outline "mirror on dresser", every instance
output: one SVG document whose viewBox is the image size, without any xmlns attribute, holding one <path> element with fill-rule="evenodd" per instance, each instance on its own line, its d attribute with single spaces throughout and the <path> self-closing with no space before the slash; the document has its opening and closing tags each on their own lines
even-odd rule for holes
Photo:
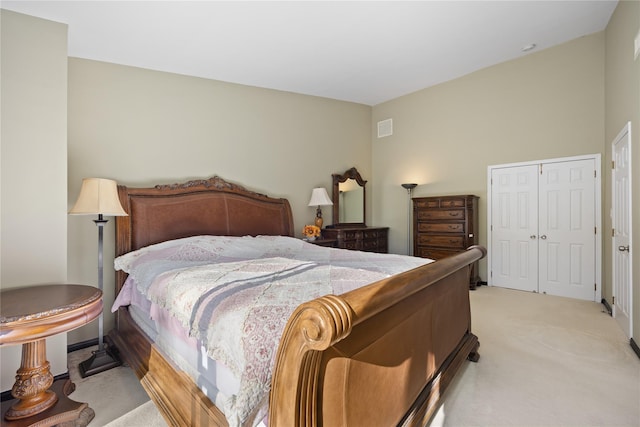
<svg viewBox="0 0 640 427">
<path fill-rule="evenodd" d="M 365 226 L 365 188 L 367 181 L 363 179 L 355 167 L 354 167 L 341 174 L 332 174 L 333 186 L 332 194 L 333 210 L 333 227 L 348 226 Z"/>
<path fill-rule="evenodd" d="M 346 249 L 385 253 L 388 252 L 388 227 L 367 227 L 366 222 L 366 182 L 354 167 L 341 174 L 332 174 L 333 186 L 332 198 L 333 206 L 333 224 L 325 228 L 322 232 L 324 239 L 334 240 L 336 247 Z"/>
</svg>

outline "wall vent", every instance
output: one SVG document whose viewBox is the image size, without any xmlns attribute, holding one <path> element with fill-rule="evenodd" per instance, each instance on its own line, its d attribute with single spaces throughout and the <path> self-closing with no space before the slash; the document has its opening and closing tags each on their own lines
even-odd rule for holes
<svg viewBox="0 0 640 427">
<path fill-rule="evenodd" d="M 377 125 L 377 130 L 378 138 L 382 138 L 384 137 L 391 136 L 393 133 L 393 123 L 391 118 L 389 119 L 383 120 L 378 122 Z"/>
</svg>

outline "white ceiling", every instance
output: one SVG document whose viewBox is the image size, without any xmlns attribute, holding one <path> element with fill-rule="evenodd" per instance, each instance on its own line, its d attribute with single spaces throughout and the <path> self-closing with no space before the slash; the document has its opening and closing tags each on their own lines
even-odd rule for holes
<svg viewBox="0 0 640 427">
<path fill-rule="evenodd" d="M 2 8 L 68 24 L 69 56 L 115 63 L 373 105 L 467 74 L 476 70 L 525 55 L 520 48 L 531 43 L 538 45 L 534 52 L 605 28 L 618 2 L 609 0 L 489 1 L 253 1 L 3 1 Z"/>
</svg>

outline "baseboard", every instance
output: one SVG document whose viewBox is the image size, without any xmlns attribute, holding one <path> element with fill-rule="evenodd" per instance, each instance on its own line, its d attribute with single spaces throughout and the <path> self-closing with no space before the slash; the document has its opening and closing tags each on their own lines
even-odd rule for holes
<svg viewBox="0 0 640 427">
<path fill-rule="evenodd" d="M 639 358 L 640 358 L 640 348 L 633 338 L 631 338 L 630 341 L 630 345 L 631 347 Z"/>
<path fill-rule="evenodd" d="M 67 353 L 71 353 L 82 349 L 94 346 L 99 344 L 99 342 L 98 338 L 88 340 L 68 345 L 67 348 Z"/>
<path fill-rule="evenodd" d="M 640 358 L 640 348 L 633 338 L 630 338 L 630 345 L 633 350 L 638 357 Z M 608 302 L 605 298 L 602 298 L 601 302 L 605 307 L 609 315 L 612 316 L 612 308 Z"/>
</svg>

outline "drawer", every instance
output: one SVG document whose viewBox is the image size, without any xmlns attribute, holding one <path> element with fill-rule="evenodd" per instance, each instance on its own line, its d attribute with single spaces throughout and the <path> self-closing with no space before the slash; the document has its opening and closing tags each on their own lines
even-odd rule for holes
<svg viewBox="0 0 640 427">
<path fill-rule="evenodd" d="M 329 228 L 323 230 L 323 237 L 326 239 L 335 239 L 337 242 L 335 246 L 339 248 L 353 250 L 363 250 L 373 252 L 388 253 L 388 228 L 384 227 L 375 227 L 371 228 L 365 227 L 359 227 L 357 228 L 345 228 L 343 229 Z"/>
<path fill-rule="evenodd" d="M 364 240 L 365 239 L 377 239 L 384 236 L 385 234 L 384 232 L 375 230 L 374 231 L 366 230 L 363 233 Z"/>
<path fill-rule="evenodd" d="M 420 257 L 433 259 L 436 260 L 442 259 L 455 254 L 459 253 L 460 251 L 449 250 L 443 249 L 437 249 L 421 247 L 418 247 L 416 255 Z"/>
<path fill-rule="evenodd" d="M 421 211 L 417 213 L 418 220 L 461 220 L 465 219 L 465 209 L 444 209 L 442 210 L 437 210 Z"/>
<path fill-rule="evenodd" d="M 346 240 L 361 240 L 363 237 L 363 232 L 361 231 L 344 231 L 343 234 L 343 239 Z"/>
<path fill-rule="evenodd" d="M 450 236 L 444 235 L 434 235 L 418 234 L 418 245 L 436 246 L 450 248 L 454 248 L 465 249 L 465 240 L 464 236 L 458 236 L 454 235 Z"/>
<path fill-rule="evenodd" d="M 359 250 L 359 244 L 360 242 L 356 240 L 353 240 L 349 241 L 344 241 L 343 244 L 343 248 L 346 249 L 355 250 Z"/>
<path fill-rule="evenodd" d="M 464 223 L 424 223 L 419 223 L 417 228 L 418 232 L 446 233 L 453 233 L 464 234 L 465 230 Z"/>
<path fill-rule="evenodd" d="M 441 200 L 440 205 L 441 208 L 450 208 L 461 207 L 465 207 L 466 202 L 465 198 L 451 198 L 447 199 Z"/>
<path fill-rule="evenodd" d="M 446 198 L 442 199 L 438 198 L 430 198 L 424 199 L 418 198 L 414 199 L 414 206 L 418 208 L 427 208 L 431 209 L 448 208 L 462 208 L 466 207 L 466 197 L 453 197 L 451 198 Z"/>
<path fill-rule="evenodd" d="M 441 207 L 440 206 L 439 199 L 431 199 L 427 200 L 421 199 L 415 199 L 414 202 L 414 206 L 418 208 L 432 208 L 432 209 Z"/>
<path fill-rule="evenodd" d="M 378 240 L 365 240 L 362 242 L 363 250 L 368 251 L 376 251 L 378 248 L 378 244 L 379 244 Z"/>
<path fill-rule="evenodd" d="M 388 249 L 387 238 L 378 238 L 380 239 L 366 240 L 362 241 L 362 250 L 367 251 L 371 251 L 383 253 L 386 253 Z"/>
</svg>

